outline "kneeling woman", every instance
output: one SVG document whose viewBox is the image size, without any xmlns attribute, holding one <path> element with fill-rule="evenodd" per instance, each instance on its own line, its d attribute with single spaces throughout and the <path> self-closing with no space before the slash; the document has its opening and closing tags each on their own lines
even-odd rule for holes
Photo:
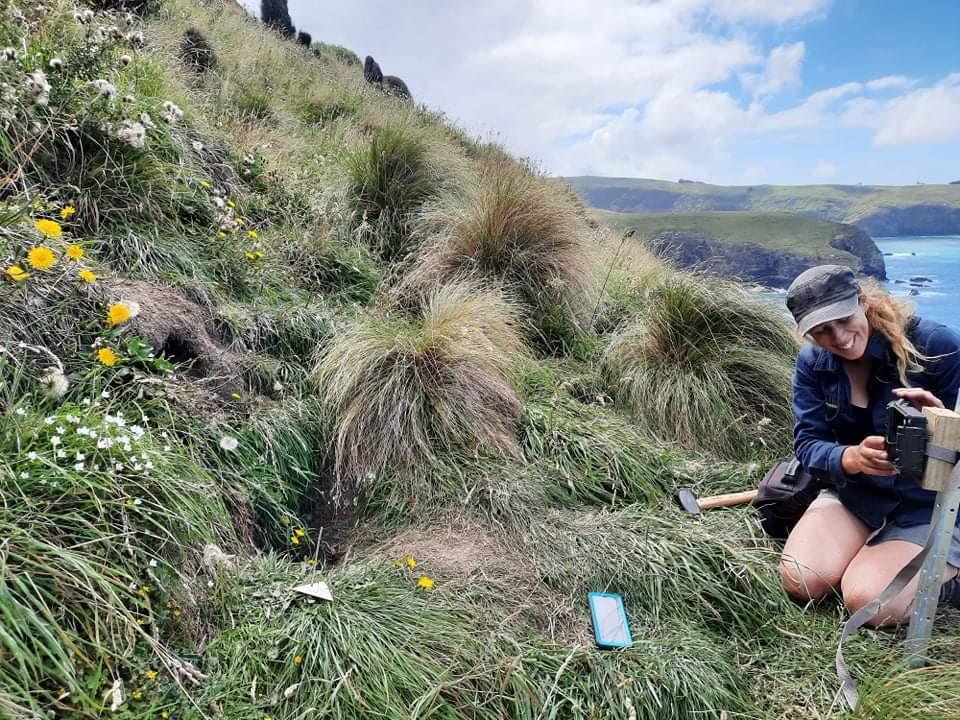
<svg viewBox="0 0 960 720">
<path fill-rule="evenodd" d="M 795 452 L 802 465 L 830 486 L 810 505 L 786 541 L 781 562 L 781 577 L 788 594 L 801 601 L 817 599 L 839 589 L 851 613 L 876 598 L 898 571 L 922 549 L 926 539 L 936 494 L 898 476 L 885 450 L 886 403 L 904 397 L 916 406 L 955 407 L 960 379 L 960 336 L 948 327 L 908 315 L 907 305 L 877 287 L 859 284 L 850 269 L 840 266 L 818 266 L 799 275 L 787 291 L 787 304 L 801 332 L 811 343 L 798 356 L 793 386 Z M 917 588 L 917 578 L 870 621 L 873 626 L 901 624 L 909 620 L 909 609 Z M 960 603 L 960 581 L 956 578 L 960 560 L 960 529 L 955 530 L 940 600 Z"/>
</svg>

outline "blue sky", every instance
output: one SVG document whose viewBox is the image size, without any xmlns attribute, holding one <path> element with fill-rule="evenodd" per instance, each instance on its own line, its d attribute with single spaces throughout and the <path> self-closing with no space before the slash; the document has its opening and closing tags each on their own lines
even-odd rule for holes
<svg viewBox="0 0 960 720">
<path fill-rule="evenodd" d="M 345 45 L 362 56 L 374 55 L 386 73 L 402 76 L 419 102 L 440 110 L 471 133 L 503 143 L 512 153 L 531 158 L 550 173 L 693 179 L 724 184 L 823 183 L 906 184 L 960 180 L 960 0 L 484 0 L 353 1 L 346 3 L 288 0 L 294 22 L 320 40 Z"/>
</svg>

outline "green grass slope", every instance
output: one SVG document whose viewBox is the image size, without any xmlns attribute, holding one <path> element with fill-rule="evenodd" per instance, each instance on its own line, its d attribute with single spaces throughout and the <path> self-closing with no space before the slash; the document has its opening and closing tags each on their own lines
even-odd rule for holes
<svg viewBox="0 0 960 720">
<path fill-rule="evenodd" d="M 954 234 L 960 231 L 960 185 L 940 185 L 930 184 L 906 186 L 828 185 L 793 186 L 762 185 L 750 186 L 722 186 L 691 182 L 678 183 L 658 180 L 585 176 L 562 178 L 592 207 L 625 213 L 668 212 L 682 213 L 720 211 L 784 212 L 807 215 L 835 222 L 855 224 L 874 235 L 919 234 Z"/>
<path fill-rule="evenodd" d="M 765 212 L 643 213 L 618 213 L 600 210 L 590 210 L 591 217 L 619 231 L 634 229 L 639 240 L 653 240 L 660 232 L 671 231 L 690 232 L 708 235 L 726 243 L 755 245 L 772 250 L 812 256 L 836 256 L 839 261 L 849 264 L 857 262 L 851 254 L 831 246 L 830 242 L 839 235 L 847 235 L 856 231 L 851 226 L 804 216 L 785 213 Z"/>
<path fill-rule="evenodd" d="M 830 668 L 842 613 L 833 599 L 809 611 L 789 603 L 779 586 L 778 555 L 747 508 L 690 518 L 671 502 L 680 484 L 704 493 L 748 487 L 789 444 L 789 378 L 797 346 L 778 312 L 753 302 L 742 287 L 674 271 L 590 225 L 574 198 L 500 148 L 474 141 L 437 115 L 371 89 L 348 52 L 310 52 L 267 29 L 229 0 L 150 2 L 144 16 L 62 0 L 43 4 L 1 2 L 0 202 L 0 718 L 156 719 L 437 718 L 476 720 L 511 718 L 819 718 L 843 716 Z M 864 683 L 861 718 L 953 718 L 960 709 L 960 644 L 946 615 L 938 625 L 932 667 L 908 672 L 899 662 L 902 633 L 861 633 L 847 654 Z M 622 593 L 637 643 L 621 653 L 594 649 L 585 594 L 592 590 Z M 326 581 L 334 600 L 314 600 L 293 588 Z M 217 61 L 195 62 L 198 33 L 207 39 Z"/>
</svg>

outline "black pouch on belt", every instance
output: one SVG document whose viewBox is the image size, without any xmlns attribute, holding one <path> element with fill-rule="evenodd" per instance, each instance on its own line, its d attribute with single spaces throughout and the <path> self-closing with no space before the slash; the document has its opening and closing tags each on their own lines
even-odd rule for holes
<svg viewBox="0 0 960 720">
<path fill-rule="evenodd" d="M 761 524 L 765 532 L 773 538 L 784 540 L 806 510 L 826 484 L 815 479 L 800 463 L 796 458 L 777 462 L 766 474 L 760 484 L 757 497 L 754 503 L 759 515 Z"/>
</svg>

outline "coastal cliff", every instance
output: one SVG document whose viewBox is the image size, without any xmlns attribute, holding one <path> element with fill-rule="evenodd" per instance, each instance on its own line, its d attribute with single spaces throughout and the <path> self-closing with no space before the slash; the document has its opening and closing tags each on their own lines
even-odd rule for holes
<svg viewBox="0 0 960 720">
<path fill-rule="evenodd" d="M 777 288 L 785 288 L 801 272 L 816 265 L 829 263 L 848 264 L 861 274 L 886 280 L 885 266 L 882 254 L 868 234 L 855 227 L 852 233 L 836 235 L 830 244 L 842 253 L 835 255 L 805 255 L 782 250 L 769 249 L 754 243 L 730 243 L 704 233 L 684 231 L 664 231 L 648 241 L 648 246 L 655 254 L 679 267 L 689 268 Z"/>
</svg>

